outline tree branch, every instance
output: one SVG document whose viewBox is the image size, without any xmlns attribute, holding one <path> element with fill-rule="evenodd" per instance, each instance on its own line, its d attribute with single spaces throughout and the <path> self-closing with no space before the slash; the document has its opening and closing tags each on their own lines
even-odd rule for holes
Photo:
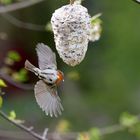
<svg viewBox="0 0 140 140">
<path fill-rule="evenodd" d="M 12 78 L 6 74 L 0 71 L 0 77 L 4 79 L 4 80 L 8 82 L 12 85 L 23 90 L 33 90 L 34 88 L 32 84 L 26 84 L 18 83 L 12 80 Z"/>
<path fill-rule="evenodd" d="M 22 28 L 30 30 L 41 31 L 45 31 L 45 25 L 39 25 L 25 22 L 22 21 L 9 14 L 5 13 L 6 14 L 2 14 L 2 17 L 6 19 L 7 21 L 16 26 L 20 28 Z"/>
<path fill-rule="evenodd" d="M 2 117 L 9 122 L 19 128 L 33 136 L 35 138 L 39 140 L 47 140 L 46 136 L 47 134 L 48 129 L 46 129 L 44 130 L 45 134 L 45 135 L 42 136 L 33 131 L 33 127 L 29 127 L 29 128 L 22 124 L 16 122 L 16 121 L 9 119 L 7 115 L 1 110 L 0 111 L 0 116 Z"/>
<path fill-rule="evenodd" d="M 80 132 L 69 132 L 65 133 L 51 132 L 53 133 L 48 133 L 48 138 L 50 138 L 52 140 L 73 140 L 77 138 L 79 133 L 82 133 Z M 127 128 L 119 124 L 116 124 L 102 128 L 99 128 L 100 132 L 100 135 L 101 137 L 107 135 L 122 131 L 126 129 L 127 129 Z M 2 134 L 0 134 L 0 136 L 6 136 L 4 137 L 8 136 L 12 138 L 24 139 L 25 137 L 23 134 L 23 133 L 11 131 L 10 132 L 6 131 L 7 132 L 1 131 L 0 132 L 2 132 Z M 140 115 L 136 116 L 139 118 L 140 118 Z M 31 139 L 30 137 L 26 137 L 27 140 L 28 138 Z M 17 136 L 19 137 L 16 137 Z"/>
<path fill-rule="evenodd" d="M 22 140 L 26 140 L 24 139 L 29 140 L 33 140 L 33 137 L 29 135 L 27 135 L 29 136 L 25 135 L 25 133 L 17 131 L 0 130 L 0 137 L 15 139 Z M 61 133 L 55 132 L 51 132 L 47 134 L 48 139 L 55 140 L 60 140 L 58 139 L 63 140 L 75 140 L 78 136 L 78 132 L 73 132 Z"/>
<path fill-rule="evenodd" d="M 5 6 L 1 6 L 0 9 L 0 13 L 4 13 L 13 11 L 21 9 L 26 8 L 39 3 L 45 0 L 25 0 L 20 2 L 15 3 Z"/>
<path fill-rule="evenodd" d="M 70 0 L 70 3 L 71 5 L 74 4 L 75 0 Z"/>
<path fill-rule="evenodd" d="M 118 124 L 117 124 L 103 128 L 100 129 L 101 135 L 102 136 L 109 134 L 114 134 L 112 133 L 123 131 L 125 129 L 122 125 Z"/>
</svg>

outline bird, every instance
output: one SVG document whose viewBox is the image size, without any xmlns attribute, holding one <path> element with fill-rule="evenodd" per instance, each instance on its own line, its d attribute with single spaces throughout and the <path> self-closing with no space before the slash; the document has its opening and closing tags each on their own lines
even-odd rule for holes
<svg viewBox="0 0 140 140">
<path fill-rule="evenodd" d="M 39 68 L 38 68 L 32 64 L 27 60 L 25 62 L 25 69 L 30 71 L 34 73 L 37 77 L 38 75 L 39 81 L 35 84 L 34 89 L 35 97 L 38 104 L 43 111 L 48 115 L 52 117 L 54 116 L 56 117 L 59 115 L 61 115 L 63 110 L 64 110 L 62 104 L 61 105 L 61 100 L 58 94 L 57 89 L 57 88 L 63 80 L 64 82 L 64 76 L 63 72 L 57 69 L 56 57 L 55 53 L 51 50 L 51 48 L 46 45 L 42 43 L 38 43 L 36 46 L 36 50 L 38 58 L 38 62 Z"/>
</svg>

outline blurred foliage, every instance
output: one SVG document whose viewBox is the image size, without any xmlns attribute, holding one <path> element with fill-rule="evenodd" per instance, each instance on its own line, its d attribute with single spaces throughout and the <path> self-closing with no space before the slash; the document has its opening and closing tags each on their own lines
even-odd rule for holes
<svg viewBox="0 0 140 140">
<path fill-rule="evenodd" d="M 0 4 L 6 5 L 11 4 L 16 2 L 20 2 L 22 0 L 0 0 Z"/>
<path fill-rule="evenodd" d="M 0 109 L 2 107 L 3 101 L 2 97 L 0 95 Z"/>
<path fill-rule="evenodd" d="M 1 79 L 0 80 L 0 87 L 7 87 L 6 83 Z"/>
<path fill-rule="evenodd" d="M 12 78 L 16 81 L 20 82 L 24 82 L 28 81 L 29 78 L 27 74 L 28 73 L 27 70 L 26 70 L 24 68 L 20 69 L 18 72 L 14 72 L 12 75 Z"/>
<path fill-rule="evenodd" d="M 60 120 L 57 125 L 56 127 L 56 131 L 60 132 L 61 133 L 65 132 L 69 132 L 70 128 L 70 123 L 66 120 Z"/>
<path fill-rule="evenodd" d="M 86 133 L 80 133 L 78 136 L 77 140 L 90 140 L 89 135 Z"/>
<path fill-rule="evenodd" d="M 131 128 L 130 132 L 135 135 L 139 140 L 140 138 L 140 122 L 136 124 L 135 125 L 133 128 Z"/>
<path fill-rule="evenodd" d="M 52 26 L 50 22 L 48 22 L 45 27 L 46 31 L 48 31 L 52 32 Z"/>
<path fill-rule="evenodd" d="M 12 110 L 11 112 L 10 110 L 9 117 L 10 120 L 15 120 L 16 118 L 16 114 L 14 110 Z"/>
<path fill-rule="evenodd" d="M 6 4 L 10 4 L 14 1 L 12 0 L 0 0 L 0 3 L 3 4 L 8 5 Z"/>
<path fill-rule="evenodd" d="M 23 67 L 17 69 L 16 66 L 18 64 L 22 61 L 22 57 L 18 52 L 14 50 L 10 50 L 9 52 L 8 50 L 6 57 L 4 59 L 4 64 L 6 64 L 2 67 L 1 67 L 0 71 L 5 74 L 9 75 L 13 81 L 19 82 L 23 83 L 21 82 L 27 82 L 29 79 L 27 70 L 23 68 L 25 67 L 21 66 Z"/>
<path fill-rule="evenodd" d="M 15 111 L 13 110 L 9 112 L 9 114 L 8 119 L 9 119 L 15 122 L 16 123 L 20 124 L 26 122 L 23 120 L 17 119 L 17 116 Z"/>
<path fill-rule="evenodd" d="M 100 12 L 99 14 L 94 15 L 96 16 L 91 17 L 91 25 L 90 36 L 90 40 L 94 42 L 95 41 L 99 40 L 101 35 L 102 29 L 102 25 L 101 27 L 102 21 L 99 17 L 101 16 Z"/>
<path fill-rule="evenodd" d="M 100 138 L 101 134 L 100 129 L 96 128 L 92 128 L 89 133 L 90 139 L 91 140 L 100 140 Z"/>
<path fill-rule="evenodd" d="M 6 94 L 2 91 L 2 87 L 3 88 L 7 87 L 7 85 L 3 79 L 0 79 L 0 109 L 1 109 L 3 104 L 3 100 L 2 95 Z"/>
<path fill-rule="evenodd" d="M 140 66 L 139 62 L 140 58 L 139 54 L 140 50 L 139 44 L 140 44 L 139 38 L 140 34 L 138 25 L 140 24 L 140 20 L 139 16 L 140 10 L 140 5 L 132 1 L 124 0 L 111 1 L 111 0 L 102 1 L 94 0 L 85 0 L 82 4 L 89 9 L 90 16 L 102 12 L 101 20 L 96 20 L 103 26 L 102 35 L 99 41 L 94 43 L 89 43 L 88 50 L 84 61 L 78 66 L 74 68 L 70 68 L 61 61 L 57 54 L 57 62 L 58 66 L 64 73 L 66 76 L 62 91 L 60 88 L 60 93 L 65 109 L 61 118 L 56 119 L 46 118 L 44 114 L 38 107 L 35 102 L 33 91 L 22 91 L 15 89 L 14 90 L 10 87 L 7 93 L 14 93 L 5 95 L 9 97 L 4 99 L 3 109 L 7 111 L 13 109 L 23 118 L 33 124 L 35 124 L 38 129 L 41 129 L 47 125 L 52 131 L 55 130 L 58 124 L 60 130 L 63 131 L 67 130 L 67 123 L 65 124 L 66 119 L 70 125 L 69 131 L 76 131 L 81 132 L 78 137 L 78 140 L 94 140 L 102 139 L 102 129 L 117 123 L 118 125 L 124 128 L 123 133 L 117 132 L 103 137 L 106 140 L 121 140 L 125 139 L 130 140 L 136 140 L 140 138 L 140 129 L 139 117 L 131 114 L 139 114 L 140 110 L 139 100 L 140 98 L 140 90 L 139 86 L 140 82 Z M 5 41 L 13 40 L 17 42 L 15 43 L 10 42 L 9 48 L 14 45 L 20 47 L 17 43 L 18 40 L 23 44 L 27 53 L 25 58 L 30 58 L 32 61 L 37 62 L 35 59 L 34 48 L 38 42 L 43 42 L 50 46 L 56 53 L 52 31 L 50 33 L 50 24 L 46 24 L 47 31 L 41 32 L 30 31 L 16 27 L 7 22 L 8 21 L 1 17 L 0 28 L 1 32 L 8 35 L 8 37 Z M 18 11 L 12 12 L 13 15 L 23 21 L 28 22 L 45 25 L 45 24 L 50 22 L 51 16 L 55 9 L 56 9 L 69 2 L 65 0 L 60 1 L 54 0 L 52 1 L 47 1 L 41 4 L 25 9 Z M 21 72 L 22 74 L 17 74 L 20 70 L 15 74 L 16 79 L 22 79 L 21 82 L 27 80 L 25 72 Z M 32 79 L 31 82 L 35 82 L 36 80 L 33 76 L 29 75 Z M 5 128 L 5 123 L 0 119 L 0 123 Z M 122 112 L 126 112 L 122 114 L 118 123 L 118 118 Z M 0 47 L 3 53 L 4 47 Z M 112 126 L 108 129 L 113 131 Z M 22 64 L 22 69 L 23 68 L 24 64 Z M 79 82 L 74 82 L 76 80 Z M 132 113 L 125 113 L 130 112 Z"/>
<path fill-rule="evenodd" d="M 125 127 L 128 128 L 129 128 L 139 122 L 139 120 L 137 116 L 130 114 L 126 112 L 124 112 L 121 117 L 120 120 L 120 124 Z"/>
<path fill-rule="evenodd" d="M 80 73 L 79 75 L 78 71 L 72 71 L 68 72 L 66 76 L 70 79 L 74 81 L 76 81 L 80 80 Z"/>
<path fill-rule="evenodd" d="M 10 65 L 14 65 L 15 62 L 19 62 L 21 59 L 21 57 L 19 53 L 13 50 L 9 51 L 8 50 L 7 56 L 5 58 L 5 64 Z"/>
<path fill-rule="evenodd" d="M 140 134 L 140 120 L 139 115 L 133 115 L 127 112 L 126 112 L 122 113 L 122 114 L 120 118 L 120 124 L 112 125 L 113 126 L 108 126 L 104 128 L 95 128 L 95 127 L 90 129 L 90 130 L 86 132 L 82 132 L 78 135 L 77 140 L 99 140 L 104 139 L 105 135 L 109 135 L 109 134 L 111 135 L 112 133 L 116 133 L 118 132 L 127 130 L 130 133 L 134 135 L 138 138 L 139 138 Z"/>
<path fill-rule="evenodd" d="M 17 62 L 21 60 L 21 57 L 18 52 L 14 51 L 9 51 L 7 55 L 8 58 L 12 60 Z"/>
</svg>

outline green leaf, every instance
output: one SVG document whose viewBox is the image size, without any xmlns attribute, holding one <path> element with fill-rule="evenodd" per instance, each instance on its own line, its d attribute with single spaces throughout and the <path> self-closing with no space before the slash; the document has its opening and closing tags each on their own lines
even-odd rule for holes
<svg viewBox="0 0 140 140">
<path fill-rule="evenodd" d="M 132 128 L 130 132 L 133 134 L 135 134 L 139 139 L 140 137 L 140 122 L 138 123 Z"/>
<path fill-rule="evenodd" d="M 12 59 L 12 60 L 17 62 L 21 60 L 21 57 L 19 53 L 15 51 L 9 51 L 8 54 L 8 58 Z"/>
<path fill-rule="evenodd" d="M 93 140 L 100 140 L 101 136 L 101 134 L 100 129 L 96 128 L 92 128 L 89 133 L 90 135 L 90 139 Z"/>
<path fill-rule="evenodd" d="M 12 3 L 12 0 L 0 0 L 1 3 L 6 5 Z"/>
<path fill-rule="evenodd" d="M 90 39 L 89 37 L 90 41 L 92 41 L 93 42 L 99 40 L 101 35 L 102 29 L 101 23 L 102 23 L 101 19 L 99 17 L 102 15 L 100 13 L 96 15 L 91 18 L 91 22 L 90 35 Z"/>
<path fill-rule="evenodd" d="M 27 71 L 27 69 L 26 71 L 23 67 L 22 70 L 21 68 L 18 74 L 19 74 L 19 81 L 24 82 L 28 80 Z"/>
<path fill-rule="evenodd" d="M 92 17 L 91 18 L 91 24 L 97 23 L 100 24 L 102 23 L 101 19 L 99 17 L 103 14 L 99 13 L 97 14 Z"/>
<path fill-rule="evenodd" d="M 63 132 L 68 132 L 70 127 L 70 123 L 66 120 L 60 120 L 56 127 L 56 129 L 57 131 L 62 133 Z"/>
<path fill-rule="evenodd" d="M 139 122 L 138 117 L 127 112 L 125 112 L 121 115 L 120 119 L 120 123 L 122 126 L 130 128 L 134 126 L 132 125 L 134 125 Z"/>
<path fill-rule="evenodd" d="M 12 76 L 15 81 L 22 82 L 26 82 L 28 80 L 27 69 L 26 71 L 23 67 L 22 70 L 21 68 L 19 72 L 14 72 L 12 75 Z"/>
<path fill-rule="evenodd" d="M 11 120 L 15 120 L 16 118 L 16 114 L 14 110 L 12 110 L 12 112 L 11 110 L 8 118 Z"/>
<path fill-rule="evenodd" d="M 45 31 L 51 31 L 52 33 L 52 26 L 50 22 L 49 21 L 46 25 L 45 29 L 47 30 Z"/>
<path fill-rule="evenodd" d="M 75 140 L 90 140 L 89 134 L 85 132 L 81 132 L 80 134 L 79 132 L 77 139 Z"/>
<path fill-rule="evenodd" d="M 0 80 L 0 87 L 7 87 L 6 83 L 1 79 Z"/>
<path fill-rule="evenodd" d="M 76 71 L 72 71 L 68 73 L 67 76 L 69 79 L 74 80 L 76 81 L 80 79 L 80 76 L 78 72 Z"/>
<path fill-rule="evenodd" d="M 0 109 L 2 107 L 3 101 L 3 99 L 0 95 Z"/>
<path fill-rule="evenodd" d="M 14 110 L 12 110 L 9 114 L 8 118 L 13 121 L 19 124 L 21 124 L 25 122 L 24 120 L 16 119 L 17 116 Z"/>
</svg>

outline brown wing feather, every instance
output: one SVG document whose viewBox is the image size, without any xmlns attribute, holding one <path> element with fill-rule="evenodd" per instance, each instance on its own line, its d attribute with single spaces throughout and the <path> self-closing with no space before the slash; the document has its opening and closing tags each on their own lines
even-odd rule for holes
<svg viewBox="0 0 140 140">
<path fill-rule="evenodd" d="M 63 108 L 61 104 L 61 101 L 57 93 L 56 88 L 54 88 L 52 89 L 41 80 L 37 82 L 34 89 L 35 93 L 35 97 L 38 104 L 43 111 L 45 111 L 46 115 L 50 115 L 51 117 L 53 116 L 58 117 L 56 116 L 61 115 L 61 113 L 63 110 Z"/>
</svg>

